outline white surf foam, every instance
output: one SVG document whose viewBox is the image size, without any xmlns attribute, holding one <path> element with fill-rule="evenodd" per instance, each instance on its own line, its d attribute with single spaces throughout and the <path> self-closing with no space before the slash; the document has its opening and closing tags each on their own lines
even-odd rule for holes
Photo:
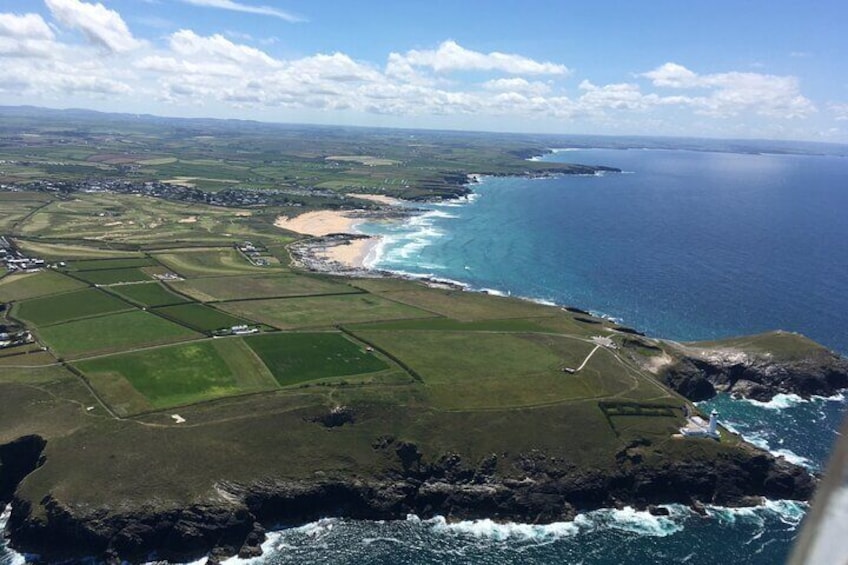
<svg viewBox="0 0 848 565">
<path fill-rule="evenodd" d="M 732 525 L 738 522 L 750 524 L 760 528 L 764 526 L 766 517 L 770 516 L 775 517 L 782 522 L 793 527 L 797 527 L 803 519 L 808 508 L 807 503 L 790 500 L 772 500 L 766 499 L 762 506 L 736 508 L 708 505 L 706 507 L 708 515 L 727 525 Z"/>
<path fill-rule="evenodd" d="M 512 540 L 520 540 L 538 542 L 542 542 L 575 535 L 580 531 L 574 522 L 562 522 L 542 525 L 515 523 L 497 523 L 490 519 L 473 520 L 448 523 L 444 517 L 438 516 L 424 522 L 430 526 L 434 531 L 465 535 L 499 541 Z"/>
<path fill-rule="evenodd" d="M 764 402 L 746 398 L 741 399 L 741 400 L 762 408 L 773 410 L 780 410 L 792 407 L 810 401 L 804 399 L 798 395 L 794 394 L 789 394 L 779 393 L 773 397 L 770 401 Z"/>
<path fill-rule="evenodd" d="M 622 509 L 604 509 L 578 515 L 575 519 L 575 523 L 583 530 L 592 530 L 605 528 L 652 537 L 665 537 L 684 530 L 682 521 L 691 513 L 688 509 L 680 505 L 668 505 L 670 516 L 655 516 L 647 511 L 640 511 L 628 506 Z"/>
<path fill-rule="evenodd" d="M 825 401 L 845 403 L 846 401 L 846 396 L 844 392 L 839 392 L 831 396 L 823 396 L 813 395 L 812 399 L 819 401 Z"/>
<path fill-rule="evenodd" d="M 809 459 L 793 452 L 787 449 L 770 449 L 769 452 L 776 456 L 782 457 L 791 463 L 808 468 L 813 467 L 813 462 Z"/>
<path fill-rule="evenodd" d="M 494 289 L 486 288 L 481 288 L 479 291 L 483 293 L 495 296 L 504 297 L 510 296 L 509 292 Z"/>
<path fill-rule="evenodd" d="M 275 552 L 283 551 L 287 548 L 291 547 L 283 541 L 285 535 L 288 530 L 268 532 L 266 535 L 266 541 L 261 544 L 262 553 L 259 557 L 244 559 L 234 556 L 222 561 L 222 565 L 255 565 L 267 562 L 267 557 Z M 204 558 L 196 563 L 203 565 L 208 559 Z"/>
<path fill-rule="evenodd" d="M 707 516 L 715 519 L 724 524 L 732 525 L 738 522 L 752 524 L 758 527 L 762 527 L 765 523 L 763 515 L 763 507 L 749 507 L 735 508 L 720 506 L 706 505 Z"/>
<path fill-rule="evenodd" d="M 722 421 L 721 424 L 731 432 L 740 436 L 747 442 L 777 457 L 782 457 L 790 462 L 815 471 L 817 468 L 813 461 L 788 449 L 782 448 L 773 448 L 770 444 L 767 437 L 763 431 L 755 431 L 743 432 L 731 421 Z"/>
<path fill-rule="evenodd" d="M 784 523 L 789 525 L 798 526 L 804 518 L 809 507 L 807 503 L 799 501 L 787 500 L 766 500 L 765 505 L 765 509 L 775 514 Z"/>
<path fill-rule="evenodd" d="M 535 298 L 522 298 L 534 303 L 546 306 L 558 306 L 558 304 L 551 299 Z"/>
<path fill-rule="evenodd" d="M 6 563 L 9 565 L 23 565 L 27 562 L 25 556 L 8 548 L 0 549 L 0 562 Z M 4 530 L 11 514 L 11 504 L 8 504 L 0 513 L 0 536 Z"/>
</svg>

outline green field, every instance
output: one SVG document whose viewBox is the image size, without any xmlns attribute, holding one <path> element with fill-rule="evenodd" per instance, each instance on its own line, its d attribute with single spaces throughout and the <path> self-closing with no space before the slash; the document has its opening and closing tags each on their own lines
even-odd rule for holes
<svg viewBox="0 0 848 565">
<path fill-rule="evenodd" d="M 557 310 L 550 307 L 519 299 L 489 296 L 485 294 L 455 290 L 441 290 L 410 286 L 402 281 L 387 279 L 367 279 L 354 281 L 355 285 L 378 295 L 425 310 L 463 321 L 472 321 L 486 319 L 526 318 L 531 317 L 549 317 L 557 314 Z"/>
<path fill-rule="evenodd" d="M 106 285 L 147 281 L 152 279 L 139 268 L 120 268 L 116 269 L 93 270 L 73 273 L 80 279 L 95 285 Z"/>
<path fill-rule="evenodd" d="M 48 441 L 38 468 L 13 488 L 16 514 L 32 544 L 52 545 L 51 528 L 71 524 L 77 534 L 116 524 L 105 558 L 135 562 L 148 553 L 119 554 L 140 539 L 173 539 L 174 558 L 203 559 L 205 554 L 181 555 L 184 520 L 167 517 L 233 516 L 270 523 L 289 506 L 270 504 L 256 512 L 250 492 L 286 497 L 339 488 L 347 494 L 308 507 L 318 513 L 345 515 L 372 491 L 386 510 L 404 505 L 461 520 L 478 511 L 503 520 L 555 521 L 603 505 L 661 503 L 654 496 L 722 503 L 725 493 L 758 496 L 771 480 L 777 490 L 806 476 L 723 431 L 721 441 L 672 438 L 683 422 L 682 407 L 698 408 L 661 384 L 713 353 L 750 355 L 763 367 L 786 357 L 822 373 L 837 365 L 817 362 L 828 351 L 796 334 L 780 333 L 693 344 L 655 340 L 618 330 L 615 323 L 551 306 L 391 278 L 357 279 L 309 273 L 291 264 L 287 244 L 300 237 L 274 226 L 275 218 L 316 210 L 350 210 L 364 218 L 403 216 L 354 195 L 376 194 L 426 200 L 463 196 L 468 173 L 532 175 L 547 170 L 591 174 L 592 168 L 526 160 L 566 137 L 258 124 L 254 122 L 101 117 L 0 107 L 0 184 L 43 192 L 26 195 L 0 190 L 0 233 L 29 254 L 65 264 L 67 271 L 0 277 L 0 302 L 13 302 L 1 323 L 14 331 L 31 331 L 37 342 L 0 351 L 0 447 L 27 435 Z M 286 266 L 255 267 L 232 247 L 248 239 Z M 222 539 L 202 521 L 193 542 L 220 546 L 210 560 L 227 557 L 219 549 L 242 542 Z M 209 332 L 246 321 L 262 325 L 263 334 L 210 338 Z M 133 194 L 152 181 L 192 183 L 199 190 L 155 190 L 156 196 Z M 112 183 L 127 193 L 86 191 L 85 186 Z M 185 277 L 183 281 L 153 281 L 165 269 Z M 78 562 L 72 534 L 67 547 L 67 562 Z M 415 491 L 420 480 L 435 487 Z"/>
<path fill-rule="evenodd" d="M 318 379 L 377 372 L 389 368 L 387 364 L 372 353 L 366 352 L 363 347 L 352 342 L 339 333 L 275 333 L 246 338 L 245 342 L 254 350 L 270 370 L 280 385 L 285 386 Z"/>
<path fill-rule="evenodd" d="M 428 319 L 402 320 L 373 323 L 366 323 L 351 325 L 351 329 L 357 332 L 371 330 L 391 331 L 402 330 L 438 331 L 479 332 L 545 332 L 550 331 L 543 325 L 548 319 L 525 319 L 485 320 L 470 322 L 464 322 L 447 318 L 426 318 Z"/>
<path fill-rule="evenodd" d="M 165 306 L 189 302 L 189 299 L 171 292 L 160 283 L 156 282 L 145 283 L 126 285 L 121 285 L 110 287 L 110 291 L 115 293 L 145 307 L 150 307 Z"/>
<path fill-rule="evenodd" d="M 325 327 L 337 324 L 385 320 L 432 317 L 430 313 L 369 294 L 352 294 L 348 295 L 299 298 L 256 300 L 229 302 L 219 305 L 223 310 L 282 329 Z"/>
<path fill-rule="evenodd" d="M 192 343 L 158 348 L 141 352 L 117 355 L 75 363 L 76 367 L 86 375 L 92 385 L 117 412 L 123 415 L 173 407 L 236 394 L 277 388 L 275 380 L 249 347 L 239 339 L 227 339 Z"/>
<path fill-rule="evenodd" d="M 240 254 L 233 248 L 197 250 L 157 253 L 155 256 L 157 260 L 169 267 L 173 271 L 185 277 L 201 277 L 246 274 L 268 274 L 268 272 L 279 272 L 285 270 L 279 267 L 257 267 L 252 265 Z"/>
<path fill-rule="evenodd" d="M 159 265 L 156 261 L 148 257 L 131 257 L 125 258 L 82 260 L 72 261 L 67 264 L 67 269 L 73 271 L 87 271 L 117 269 L 124 269 Z"/>
<path fill-rule="evenodd" d="M 275 275 L 215 277 L 193 279 L 171 283 L 174 288 L 201 301 L 221 301 L 245 299 L 319 295 L 362 292 L 360 290 L 343 283 L 322 279 L 317 277 L 288 274 L 277 274 Z"/>
<path fill-rule="evenodd" d="M 72 278 L 51 270 L 46 270 L 38 273 L 32 273 L 8 275 L 0 279 L 0 300 L 5 302 L 23 300 L 85 288 L 85 284 Z"/>
<path fill-rule="evenodd" d="M 28 300 L 21 303 L 15 308 L 15 316 L 36 326 L 40 327 L 74 319 L 99 315 L 131 309 L 131 305 L 119 299 L 99 290 L 90 288 L 77 291 Z"/>
<path fill-rule="evenodd" d="M 592 376 L 587 378 L 588 371 L 573 376 L 562 372 L 562 366 L 576 367 L 594 346 L 584 341 L 557 336 L 542 338 L 532 334 L 476 333 L 446 331 L 432 332 L 395 330 L 355 332 L 357 336 L 400 359 L 423 378 L 432 402 L 443 409 L 485 409 L 545 404 L 558 401 L 598 397 L 608 393 L 605 383 Z"/>
<path fill-rule="evenodd" d="M 136 310 L 128 312 L 68 322 L 39 329 L 38 334 L 48 346 L 62 356 L 78 357 L 83 353 L 105 353 L 167 343 L 200 337 L 196 332 L 147 312 Z"/>
<path fill-rule="evenodd" d="M 224 329 L 251 322 L 247 320 L 238 318 L 210 307 L 195 303 L 187 303 L 161 307 L 153 309 L 153 312 L 202 332 L 211 332 L 217 330 Z"/>
<path fill-rule="evenodd" d="M 29 253 L 49 260 L 64 261 L 72 259 L 104 259 L 124 257 L 142 257 L 138 252 L 95 247 L 92 242 L 66 243 L 58 243 L 19 239 L 17 241 L 21 249 Z"/>
</svg>

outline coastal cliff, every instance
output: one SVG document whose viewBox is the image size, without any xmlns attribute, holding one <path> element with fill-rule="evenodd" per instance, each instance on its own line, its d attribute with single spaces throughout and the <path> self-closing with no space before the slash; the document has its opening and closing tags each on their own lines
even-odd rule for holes
<svg viewBox="0 0 848 565">
<path fill-rule="evenodd" d="M 765 402 L 770 401 L 776 394 L 795 394 L 806 399 L 812 396 L 831 396 L 848 387 L 848 360 L 799 335 L 786 332 L 774 332 L 753 338 L 743 338 L 710 344 L 673 347 L 675 360 L 663 369 L 661 376 L 664 383 L 692 401 L 706 400 L 721 392 Z M 769 349 L 758 348 L 758 344 L 767 344 Z"/>
<path fill-rule="evenodd" d="M 614 469 L 583 469 L 537 450 L 506 458 L 491 454 L 474 463 L 453 452 L 430 458 L 413 444 L 384 438 L 373 446 L 374 452 L 386 452 L 397 461 L 398 471 L 381 476 L 328 477 L 311 480 L 263 480 L 248 484 L 220 482 L 214 486 L 221 500 L 166 508 L 149 504 L 131 508 L 74 506 L 51 494 L 36 502 L 17 495 L 7 529 L 16 548 L 39 555 L 47 561 L 93 556 L 112 562 L 146 560 L 154 553 L 158 559 L 183 560 L 209 556 L 210 563 L 231 555 L 246 557 L 260 555 L 266 527 L 278 524 L 299 524 L 329 515 L 359 519 L 401 519 L 410 513 L 425 517 L 443 515 L 449 520 L 488 518 L 500 521 L 543 523 L 571 520 L 580 512 L 598 508 L 630 505 L 661 513 L 654 505 L 680 502 L 701 510 L 704 503 L 746 507 L 760 502 L 760 497 L 808 500 L 817 482 L 804 469 L 745 445 L 727 446 L 709 440 L 681 441 L 659 446 L 640 440 L 617 452 Z"/>
</svg>

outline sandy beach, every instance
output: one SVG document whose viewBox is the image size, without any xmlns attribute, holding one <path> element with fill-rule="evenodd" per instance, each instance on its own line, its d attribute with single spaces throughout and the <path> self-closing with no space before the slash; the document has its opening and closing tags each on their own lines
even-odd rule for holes
<svg viewBox="0 0 848 565">
<path fill-rule="evenodd" d="M 354 225 L 363 220 L 347 216 L 350 212 L 346 211 L 319 210 L 321 211 L 308 212 L 292 218 L 285 216 L 278 216 L 274 223 L 276 227 L 306 235 L 323 236 L 335 233 L 354 233 Z"/>
<path fill-rule="evenodd" d="M 350 211 L 333 211 L 323 210 L 302 214 L 293 218 L 282 216 L 277 217 L 274 226 L 305 235 L 320 237 L 332 234 L 356 234 L 354 226 L 363 220 L 359 217 L 350 217 Z M 329 263 L 338 263 L 349 269 L 364 269 L 364 262 L 371 251 L 380 241 L 378 237 L 362 237 L 353 239 L 349 238 L 343 238 L 338 241 L 323 242 L 314 248 L 313 256 Z"/>
<path fill-rule="evenodd" d="M 379 242 L 379 238 L 373 237 L 350 240 L 348 242 L 330 246 L 316 253 L 316 255 L 328 261 L 337 262 L 349 268 L 356 269 L 360 269 L 364 268 L 364 263 L 370 252 Z"/>
<path fill-rule="evenodd" d="M 388 196 L 376 194 L 349 193 L 345 195 L 350 198 L 355 198 L 389 206 L 402 206 L 405 202 L 400 199 Z"/>
</svg>

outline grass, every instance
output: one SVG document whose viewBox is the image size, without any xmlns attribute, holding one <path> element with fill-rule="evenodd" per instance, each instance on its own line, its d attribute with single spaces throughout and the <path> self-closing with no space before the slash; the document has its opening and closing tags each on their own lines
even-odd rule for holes
<svg viewBox="0 0 848 565">
<path fill-rule="evenodd" d="M 173 320 L 202 332 L 209 332 L 247 323 L 248 321 L 207 306 L 195 303 L 189 303 L 156 308 L 151 310 L 157 314 Z"/>
<path fill-rule="evenodd" d="M 624 364 L 628 358 L 603 348 L 578 375 L 563 374 L 560 365 L 576 366 L 594 346 L 561 334 L 587 337 L 604 331 L 605 325 L 580 323 L 558 309 L 464 292 L 428 289 L 417 283 L 394 280 L 350 281 L 299 275 L 282 268 L 254 268 L 231 248 L 242 239 L 260 242 L 285 263 L 284 237 L 270 224 L 276 214 L 289 214 L 298 207 L 253 207 L 245 217 L 235 209 L 112 194 L 39 195 L 50 206 L 19 223 L 30 207 L 0 193 L 0 223 L 32 254 L 69 262 L 103 284 L 119 283 L 129 269 L 136 281 L 155 268 L 137 251 L 142 248 L 188 279 L 174 285 L 201 300 L 235 300 L 221 305 L 233 313 L 288 328 L 324 327 L 341 324 L 399 361 L 396 365 L 338 333 L 270 333 L 248 338 L 209 339 L 149 312 L 134 311 L 72 321 L 35 329 L 36 335 L 80 369 L 105 401 L 128 420 L 108 417 L 81 380 L 44 352 L 0 358 L 0 444 L 33 432 L 48 438 L 46 462 L 17 488 L 22 507 L 31 507 L 36 520 L 45 519 L 47 494 L 71 508 L 120 508 L 122 512 L 181 508 L 215 496 L 222 480 L 247 485 L 269 478 L 314 482 L 316 477 L 393 477 L 400 472 L 394 450 L 374 450 L 374 439 L 389 435 L 417 444 L 428 464 L 455 453 L 473 470 L 486 455 L 498 454 L 498 474 L 520 480 L 527 476 L 526 465 L 536 456 L 565 462 L 558 469 L 577 478 L 618 472 L 617 453 L 635 438 L 652 439 L 644 457 L 662 469 L 700 450 L 705 468 L 734 447 L 725 443 L 678 442 L 667 439 L 681 422 L 659 410 L 606 416 L 597 403 L 605 399 L 646 403 L 675 402 L 657 382 Z M 413 145 L 407 132 L 339 132 L 298 126 L 232 128 L 211 122 L 169 129 L 143 121 L 89 125 L 52 120 L 37 123 L 43 142 L 5 144 L 0 160 L 33 163 L 14 166 L 14 174 L 27 179 L 78 180 L 96 170 L 103 178 L 132 179 L 195 177 L 238 180 L 245 186 L 291 190 L 291 203 L 310 209 L 340 205 L 340 201 L 303 192 L 303 185 L 410 197 L 448 194 L 457 188 L 444 172 L 486 171 L 505 175 L 551 164 L 524 161 L 527 151 L 548 146 L 540 141 L 486 135 L 418 132 Z M 0 279 L 0 300 L 24 301 L 63 292 L 70 298 L 83 284 L 58 272 Z M 109 287 L 108 292 L 148 307 L 171 306 L 170 286 L 147 282 Z M 787 354 L 802 356 L 811 349 L 796 339 L 768 337 L 715 344 L 757 350 L 777 347 Z M 350 406 L 356 423 L 327 430 L 314 420 L 338 405 Z M 375 157 L 399 163 L 390 167 L 325 160 L 326 155 Z M 199 326 L 220 313 L 191 305 L 175 310 Z M 55 175 L 45 173 L 45 163 L 66 162 L 76 166 L 93 156 L 105 167 L 54 167 Z M 108 167 L 119 160 L 143 162 L 131 172 Z M 217 190 L 227 185 L 198 179 L 198 187 Z M 366 293 L 330 296 L 358 284 Z M 176 425 L 170 417 L 177 407 L 188 423 Z M 408 379 L 399 367 L 412 367 L 422 380 Z M 658 342 L 672 356 L 674 347 Z"/>
<path fill-rule="evenodd" d="M 271 326 L 283 329 L 326 327 L 338 324 L 398 319 L 432 317 L 430 313 L 376 296 L 367 294 L 353 294 L 349 295 L 281 299 L 256 300 L 230 302 L 219 305 L 223 309 L 236 315 L 256 320 Z"/>
<path fill-rule="evenodd" d="M 128 312 L 67 322 L 39 329 L 38 333 L 44 342 L 61 355 L 67 357 L 78 357 L 84 353 L 106 353 L 167 343 L 201 337 L 196 332 L 147 312 L 136 310 Z"/>
<path fill-rule="evenodd" d="M 75 276 L 87 282 L 97 285 L 106 285 L 147 281 L 152 279 L 139 268 L 119 268 L 117 269 L 91 270 L 75 273 Z"/>
<path fill-rule="evenodd" d="M 385 331 L 394 330 L 443 331 L 461 331 L 472 332 L 477 331 L 500 332 L 544 332 L 549 330 L 531 319 L 486 320 L 471 322 L 464 322 L 446 318 L 430 318 L 418 320 L 405 320 L 357 324 L 350 328 L 356 331 L 379 330 Z"/>
<path fill-rule="evenodd" d="M 278 274 L 274 275 L 217 277 L 194 279 L 172 283 L 174 288 L 201 301 L 221 301 L 243 299 L 319 295 L 345 293 L 357 293 L 361 291 L 343 283 L 321 279 L 316 277 L 292 274 Z"/>
<path fill-rule="evenodd" d="M 159 265 L 156 261 L 148 257 L 131 257 L 129 258 L 97 259 L 72 261 L 68 263 L 67 269 L 71 271 L 87 271 L 116 269 L 124 269 Z"/>
<path fill-rule="evenodd" d="M 28 300 L 21 303 L 15 309 L 15 316 L 36 326 L 40 327 L 74 319 L 93 316 L 126 310 L 133 308 L 124 301 L 99 290 L 90 288 L 77 291 Z"/>
<path fill-rule="evenodd" d="M 164 252 L 155 254 L 156 259 L 184 277 L 199 277 L 246 274 L 266 274 L 271 270 L 282 270 L 276 267 L 256 267 L 252 265 L 234 249 L 230 248 L 195 251 Z"/>
<path fill-rule="evenodd" d="M 577 366 L 593 346 L 582 341 L 560 337 L 549 337 L 558 347 L 542 343 L 534 336 L 516 334 L 456 332 L 452 331 L 430 332 L 395 330 L 391 331 L 363 331 L 355 334 L 402 361 L 423 377 L 432 404 L 444 409 L 485 409 L 524 406 L 595 397 L 606 393 L 605 385 L 583 375 L 570 375 L 562 372 L 562 366 Z"/>
<path fill-rule="evenodd" d="M 390 368 L 378 357 L 363 350 L 362 346 L 352 342 L 339 333 L 324 332 L 326 333 L 276 333 L 249 337 L 244 340 L 263 361 L 281 386 L 285 386 L 318 379 L 376 372 Z"/>
<path fill-rule="evenodd" d="M 37 273 L 8 275 L 0 279 L 0 301 L 4 302 L 25 300 L 33 298 L 66 292 L 84 288 L 86 285 L 80 281 L 51 270 L 47 270 Z"/>
<path fill-rule="evenodd" d="M 156 282 L 155 282 L 128 285 L 121 285 L 110 288 L 110 291 L 144 307 L 150 307 L 165 306 L 189 302 L 189 299 L 171 292 L 160 283 Z"/>
<path fill-rule="evenodd" d="M 358 280 L 354 284 L 359 287 L 384 297 L 444 316 L 467 322 L 490 319 L 500 319 L 556 316 L 557 311 L 549 307 L 522 300 L 511 298 L 489 296 L 484 294 L 453 290 L 430 289 L 418 284 L 402 281 Z"/>
<path fill-rule="evenodd" d="M 101 248 L 75 243 L 57 243 L 17 239 L 19 247 L 28 253 L 50 260 L 91 259 L 107 259 L 121 257 L 141 257 L 140 253 L 133 251 L 125 251 L 105 248 Z"/>
<path fill-rule="evenodd" d="M 75 367 L 85 374 L 91 383 L 118 412 L 124 415 L 133 414 L 153 409 L 163 409 L 241 393 L 276 388 L 276 383 L 251 350 L 240 339 L 231 339 L 189 343 L 155 349 L 148 351 L 113 356 L 76 363 Z"/>
<path fill-rule="evenodd" d="M 804 336 L 795 333 L 783 331 L 774 331 L 755 335 L 731 338 L 715 341 L 689 343 L 688 345 L 701 349 L 734 349 L 748 351 L 763 354 L 768 353 L 779 359 L 789 361 L 802 359 L 827 353 L 826 348 Z"/>
</svg>

